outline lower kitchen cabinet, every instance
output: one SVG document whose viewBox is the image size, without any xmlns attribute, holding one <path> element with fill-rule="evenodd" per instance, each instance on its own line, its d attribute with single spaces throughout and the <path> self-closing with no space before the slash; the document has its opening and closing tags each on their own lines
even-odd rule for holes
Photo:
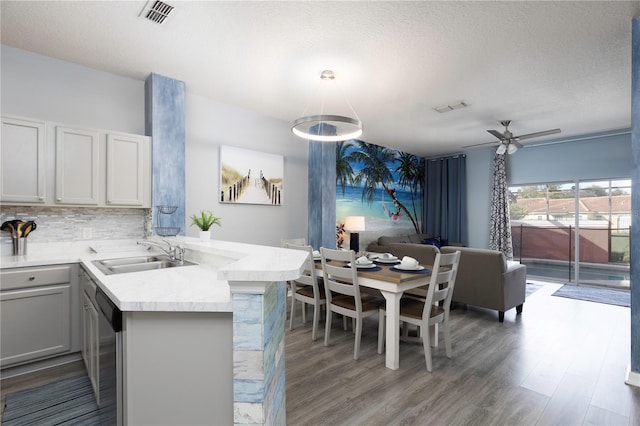
<svg viewBox="0 0 640 426">
<path fill-rule="evenodd" d="M 3 368 L 80 350 L 79 327 L 78 290 L 77 265 L 62 265 L 58 266 L 8 269 L 0 272 L 0 364 Z"/>
</svg>

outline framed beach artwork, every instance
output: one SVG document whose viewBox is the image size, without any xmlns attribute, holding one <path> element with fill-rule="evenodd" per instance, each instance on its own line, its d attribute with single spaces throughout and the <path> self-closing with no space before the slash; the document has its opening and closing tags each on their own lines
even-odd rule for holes
<svg viewBox="0 0 640 426">
<path fill-rule="evenodd" d="M 284 156 L 259 152 L 246 149 L 228 146 L 220 146 L 220 188 L 219 203 L 282 205 L 283 194 Z"/>
<path fill-rule="evenodd" d="M 345 216 L 365 216 L 365 232 L 360 234 L 361 246 L 383 235 L 404 235 L 422 232 L 424 172 L 424 158 L 408 153 L 357 140 L 336 143 L 337 174 L 336 196 L 337 246 L 344 245 L 349 233 L 342 230 Z"/>
</svg>

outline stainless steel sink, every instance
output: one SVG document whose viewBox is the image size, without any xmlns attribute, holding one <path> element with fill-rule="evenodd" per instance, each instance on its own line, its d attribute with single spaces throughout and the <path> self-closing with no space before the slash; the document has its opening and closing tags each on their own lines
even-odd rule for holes
<svg viewBox="0 0 640 426">
<path fill-rule="evenodd" d="M 171 261 L 168 256 L 162 255 L 154 255 L 150 256 L 142 256 L 123 258 L 91 261 L 100 271 L 106 275 L 137 272 L 178 267 L 196 265 L 195 263 L 187 261 Z"/>
</svg>

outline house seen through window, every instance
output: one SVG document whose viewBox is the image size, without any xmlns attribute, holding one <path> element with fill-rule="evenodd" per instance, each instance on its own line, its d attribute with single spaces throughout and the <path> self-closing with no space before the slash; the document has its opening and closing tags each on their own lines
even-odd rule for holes
<svg viewBox="0 0 640 426">
<path fill-rule="evenodd" d="M 614 180 L 563 182 L 514 186 L 510 187 L 510 213 L 515 258 L 528 266 L 528 276 L 558 281 L 602 286 L 629 287 L 629 265 L 630 261 L 629 232 L 631 221 L 631 179 Z"/>
</svg>

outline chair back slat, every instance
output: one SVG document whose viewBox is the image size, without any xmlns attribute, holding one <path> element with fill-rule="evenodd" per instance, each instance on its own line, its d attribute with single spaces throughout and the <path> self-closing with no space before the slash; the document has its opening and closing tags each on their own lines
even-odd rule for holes
<svg viewBox="0 0 640 426">
<path fill-rule="evenodd" d="M 356 304 L 360 304 L 360 293 L 358 284 L 357 271 L 355 264 L 355 253 L 351 251 L 336 250 L 321 248 L 322 266 L 327 300 L 330 304 L 332 292 L 354 297 L 356 300 Z M 332 260 L 342 262 L 351 262 L 351 267 L 340 265 L 333 265 L 328 262 Z"/>
</svg>

